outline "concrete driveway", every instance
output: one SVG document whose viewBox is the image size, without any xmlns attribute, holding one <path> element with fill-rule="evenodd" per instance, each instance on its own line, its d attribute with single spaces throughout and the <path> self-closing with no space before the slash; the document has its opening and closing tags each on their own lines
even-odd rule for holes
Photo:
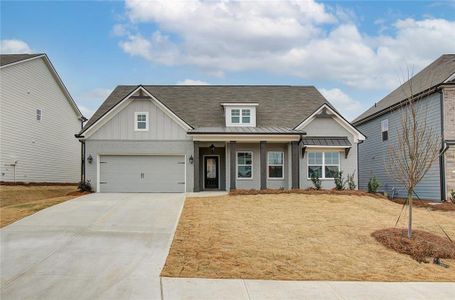
<svg viewBox="0 0 455 300">
<path fill-rule="evenodd" d="M 184 200 L 184 194 L 91 194 L 48 208 L 8 226 L 1 230 L 1 299 L 161 299 L 159 273 L 165 261 Z"/>
</svg>

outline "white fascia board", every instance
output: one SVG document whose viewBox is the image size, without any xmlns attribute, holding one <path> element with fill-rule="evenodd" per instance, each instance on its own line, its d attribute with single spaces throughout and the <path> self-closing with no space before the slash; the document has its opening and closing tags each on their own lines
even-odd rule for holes
<svg viewBox="0 0 455 300">
<path fill-rule="evenodd" d="M 302 130 L 310 123 L 314 120 L 317 114 L 321 112 L 324 108 L 328 109 L 331 113 L 335 115 L 336 117 L 334 120 L 338 123 L 355 137 L 356 142 L 358 141 L 362 141 L 366 139 L 366 137 L 351 124 L 348 122 L 338 113 L 329 106 L 327 104 L 323 104 L 323 105 L 303 121 L 297 126 L 293 129 L 296 130 Z"/>
</svg>

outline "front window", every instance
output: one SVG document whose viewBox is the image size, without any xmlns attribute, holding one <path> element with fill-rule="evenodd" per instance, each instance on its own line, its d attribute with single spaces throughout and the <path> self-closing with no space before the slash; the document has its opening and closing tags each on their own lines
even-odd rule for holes
<svg viewBox="0 0 455 300">
<path fill-rule="evenodd" d="M 252 166 L 253 161 L 252 159 L 253 155 L 251 151 L 245 151 L 243 152 L 237 152 L 237 178 L 240 179 L 250 179 L 252 178 L 253 168 L 253 164 Z"/>
<path fill-rule="evenodd" d="M 138 131 L 147 131 L 148 129 L 148 112 L 136 112 L 135 115 L 135 130 Z"/>
<path fill-rule="evenodd" d="M 388 129 L 389 131 L 388 124 L 388 119 L 385 119 L 381 121 L 381 127 L 382 141 L 384 141 L 388 140 Z"/>
<path fill-rule="evenodd" d="M 234 124 L 239 124 L 240 122 L 240 109 L 232 109 L 231 112 L 231 122 Z"/>
<path fill-rule="evenodd" d="M 318 177 L 322 179 L 333 179 L 336 175 L 336 174 L 340 169 L 340 156 L 339 152 L 308 152 L 308 179 L 314 176 Z"/>
<path fill-rule="evenodd" d="M 231 123 L 234 124 L 239 124 L 244 125 L 251 124 L 251 109 L 232 109 L 231 112 Z"/>
<path fill-rule="evenodd" d="M 242 109 L 242 124 L 249 124 L 251 123 L 250 118 L 251 118 L 250 113 L 251 115 L 250 109 Z"/>
<path fill-rule="evenodd" d="M 268 178 L 275 179 L 283 179 L 284 177 L 284 152 L 274 151 L 270 151 L 272 152 L 268 152 Z"/>
</svg>

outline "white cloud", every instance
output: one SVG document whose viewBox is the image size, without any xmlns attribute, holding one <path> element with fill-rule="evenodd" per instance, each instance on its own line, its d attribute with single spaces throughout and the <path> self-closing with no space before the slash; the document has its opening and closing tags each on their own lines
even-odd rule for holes
<svg viewBox="0 0 455 300">
<path fill-rule="evenodd" d="M 84 116 L 88 118 L 92 116 L 94 112 L 109 95 L 113 91 L 110 89 L 100 88 L 97 88 L 84 92 L 77 98 L 78 106 Z"/>
<path fill-rule="evenodd" d="M 10 39 L 8 40 L 1 40 L 0 43 L 0 53 L 5 54 L 15 54 L 32 53 L 32 50 L 27 43 L 21 40 L 14 39 Z"/>
<path fill-rule="evenodd" d="M 209 85 L 209 83 L 204 81 L 198 80 L 189 79 L 185 79 L 185 80 L 177 82 L 177 85 Z"/>
<path fill-rule="evenodd" d="M 348 120 L 352 120 L 362 112 L 366 109 L 363 104 L 358 101 L 353 100 L 353 99 L 341 90 L 337 88 L 332 89 L 319 89 L 325 98 Z"/>
<path fill-rule="evenodd" d="M 238 71 L 263 71 L 296 76 L 309 80 L 332 80 L 352 87 L 365 89 L 390 88 L 399 85 L 399 72 L 403 67 L 413 66 L 417 71 L 445 52 L 452 52 L 455 47 L 455 22 L 439 19 L 412 19 L 398 20 L 390 25 L 394 34 L 369 36 L 361 33 L 356 25 L 350 19 L 351 12 L 330 8 L 323 4 L 307 0 L 267 1 L 260 2 L 214 1 L 165 1 L 151 2 L 136 0 L 126 0 L 126 11 L 129 21 L 128 28 L 134 28 L 123 37 L 120 45 L 125 52 L 148 60 L 154 63 L 169 65 L 189 65 L 198 67 L 210 74 L 221 74 Z M 150 36 L 138 31 L 138 23 L 148 23 L 158 26 L 157 30 Z"/>
</svg>

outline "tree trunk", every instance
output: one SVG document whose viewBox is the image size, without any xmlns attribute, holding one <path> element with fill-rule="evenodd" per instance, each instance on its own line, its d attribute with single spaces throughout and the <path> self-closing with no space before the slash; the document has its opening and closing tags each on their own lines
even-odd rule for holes
<svg viewBox="0 0 455 300">
<path fill-rule="evenodd" d="M 413 200 L 412 193 L 413 195 L 412 190 L 410 191 L 408 191 L 408 196 L 409 212 L 408 229 L 408 238 L 411 239 L 412 237 L 412 204 Z"/>
</svg>

